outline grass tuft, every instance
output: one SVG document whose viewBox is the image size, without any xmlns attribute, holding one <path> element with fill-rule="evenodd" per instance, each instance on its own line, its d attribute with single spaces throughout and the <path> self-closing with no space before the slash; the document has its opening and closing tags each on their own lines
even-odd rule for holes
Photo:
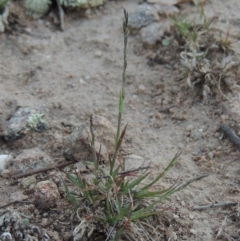
<svg viewBox="0 0 240 241">
<path fill-rule="evenodd" d="M 124 138 L 127 128 L 127 123 L 121 131 L 121 125 L 124 106 L 127 59 L 128 21 L 128 12 L 124 9 L 123 31 L 124 35 L 122 87 L 119 94 L 118 119 L 115 142 L 114 153 L 110 160 L 110 167 L 109 172 L 100 167 L 98 158 L 102 149 L 95 150 L 95 141 L 92 117 L 90 119 L 91 145 L 92 145 L 94 165 L 93 175 L 89 180 L 81 174 L 80 170 L 76 170 L 75 174 L 68 174 L 64 182 L 67 197 L 69 201 L 75 208 L 76 215 L 78 218 L 78 223 L 73 232 L 74 240 L 80 240 L 83 238 L 90 240 L 96 234 L 105 236 L 100 240 L 118 240 L 122 238 L 129 240 L 142 240 L 142 236 L 146 238 L 145 240 L 153 240 L 152 233 L 146 229 L 155 229 L 152 225 L 148 223 L 150 217 L 163 213 L 167 209 L 163 206 L 163 202 L 176 192 L 181 191 L 190 184 L 205 177 L 201 176 L 184 183 L 177 181 L 167 189 L 155 189 L 159 182 L 176 162 L 181 153 L 177 153 L 166 168 L 151 181 L 147 183 L 147 179 L 152 173 L 150 167 L 140 167 L 134 170 L 125 170 L 125 163 L 116 162 L 119 149 Z"/>
</svg>

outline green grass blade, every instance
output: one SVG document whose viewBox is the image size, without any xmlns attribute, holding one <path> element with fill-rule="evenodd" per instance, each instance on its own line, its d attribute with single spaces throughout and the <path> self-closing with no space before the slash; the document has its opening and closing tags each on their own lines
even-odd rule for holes
<svg viewBox="0 0 240 241">
<path fill-rule="evenodd" d="M 149 189 L 151 187 L 163 177 L 176 162 L 181 153 L 181 151 L 179 151 L 174 157 L 169 164 L 164 170 L 164 171 L 157 176 L 153 181 L 144 187 L 143 186 L 142 191 Z"/>
<path fill-rule="evenodd" d="M 68 178 L 75 186 L 82 188 L 80 189 L 85 189 L 86 188 L 86 184 L 85 183 L 81 178 L 82 177 L 77 177 L 77 178 L 70 174 L 69 173 Z"/>
<path fill-rule="evenodd" d="M 182 190 L 192 183 L 196 181 L 200 180 L 208 176 L 209 175 L 204 175 L 194 178 L 183 184 L 179 184 L 173 187 L 162 196 L 161 196 L 159 200 L 162 201 L 164 200 L 175 193 Z"/>
<path fill-rule="evenodd" d="M 149 174 L 149 172 L 147 172 L 147 173 L 138 177 L 131 182 L 126 185 L 122 191 L 122 192 L 124 195 L 128 193 L 129 191 L 130 190 L 131 190 L 146 178 Z"/>
<path fill-rule="evenodd" d="M 62 180 L 64 185 L 67 197 L 70 202 L 75 206 L 79 205 L 78 204 L 78 203 L 75 197 L 70 193 L 65 181 L 63 180 Z"/>
<path fill-rule="evenodd" d="M 143 218 L 154 215 L 158 215 L 158 214 L 163 211 L 156 212 L 158 211 L 154 210 L 154 207 L 156 203 L 154 201 L 154 203 L 145 208 L 142 208 L 139 210 L 132 212 L 132 214 L 130 218 L 131 221 L 133 221 Z"/>
</svg>

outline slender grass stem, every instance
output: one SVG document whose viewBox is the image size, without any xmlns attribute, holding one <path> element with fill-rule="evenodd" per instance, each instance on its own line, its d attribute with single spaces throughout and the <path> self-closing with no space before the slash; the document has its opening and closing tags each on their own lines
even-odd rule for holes
<svg viewBox="0 0 240 241">
<path fill-rule="evenodd" d="M 126 10 L 124 9 L 123 31 L 124 35 L 124 42 L 123 55 L 124 59 L 123 64 L 122 83 L 122 87 L 119 96 L 119 110 L 118 117 L 117 132 L 115 142 L 115 149 L 113 157 L 111 161 L 111 167 L 110 174 L 111 176 L 114 168 L 118 150 L 118 145 L 120 138 L 121 123 L 122 119 L 123 111 L 123 107 L 125 95 L 125 88 L 126 78 L 127 60 L 127 51 L 128 33 L 128 14 Z"/>
</svg>

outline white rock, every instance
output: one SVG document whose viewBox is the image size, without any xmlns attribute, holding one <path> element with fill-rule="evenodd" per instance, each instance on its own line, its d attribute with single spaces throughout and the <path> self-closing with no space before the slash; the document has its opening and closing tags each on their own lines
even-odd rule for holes
<svg viewBox="0 0 240 241">
<path fill-rule="evenodd" d="M 100 57 L 102 56 L 102 52 L 99 50 L 98 49 L 95 53 L 95 57 L 101 58 Z"/>
<path fill-rule="evenodd" d="M 194 126 L 190 124 L 190 126 L 189 124 L 186 128 L 186 131 L 192 131 L 194 128 Z"/>
<path fill-rule="evenodd" d="M 194 229 L 191 229 L 189 230 L 190 232 L 191 233 L 195 235 L 197 234 L 197 231 Z"/>
<path fill-rule="evenodd" d="M 81 85 L 86 83 L 86 81 L 81 78 L 80 80 L 79 78 L 79 82 Z"/>
<path fill-rule="evenodd" d="M 12 156 L 10 155 L 6 155 L 2 154 L 1 156 L 0 154 L 0 171 L 3 171 L 6 167 L 7 162 L 12 159 Z"/>
<path fill-rule="evenodd" d="M 135 169 L 143 165 L 144 161 L 144 158 L 135 154 L 132 154 L 125 157 L 125 169 L 128 170 Z"/>
</svg>

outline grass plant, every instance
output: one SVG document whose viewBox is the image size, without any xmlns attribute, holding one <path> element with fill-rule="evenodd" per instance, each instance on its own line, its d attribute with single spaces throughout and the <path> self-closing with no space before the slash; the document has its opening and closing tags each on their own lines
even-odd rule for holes
<svg viewBox="0 0 240 241">
<path fill-rule="evenodd" d="M 157 175 L 149 183 L 147 180 L 152 174 L 150 166 L 136 168 L 135 170 L 125 170 L 125 161 L 119 162 L 117 158 L 119 149 L 121 145 L 127 129 L 127 124 L 121 132 L 121 125 L 124 107 L 125 89 L 125 85 L 127 62 L 128 19 L 128 13 L 124 8 L 124 13 L 123 30 L 124 36 L 122 86 L 119 94 L 118 115 L 118 119 L 114 150 L 113 154 L 110 158 L 110 168 L 107 173 L 99 164 L 99 157 L 102 150 L 95 150 L 95 140 L 92 117 L 90 120 L 91 144 L 92 145 L 94 166 L 93 177 L 89 180 L 77 170 L 75 174 L 68 174 L 64 182 L 67 198 L 75 208 L 75 212 L 78 219 L 78 224 L 73 231 L 74 240 L 83 240 L 82 238 L 89 240 L 93 240 L 94 235 L 102 235 L 101 239 L 106 241 L 111 240 L 154 240 L 149 231 L 142 228 L 144 223 L 153 228 L 148 222 L 148 218 L 156 215 L 160 215 L 165 209 L 162 203 L 175 193 L 182 190 L 193 182 L 201 179 L 206 176 L 198 177 L 183 183 L 176 180 L 173 185 L 165 189 L 156 189 L 159 182 L 176 162 L 181 152 L 176 154 L 165 169 Z M 74 187 L 70 189 L 70 183 Z"/>
</svg>

